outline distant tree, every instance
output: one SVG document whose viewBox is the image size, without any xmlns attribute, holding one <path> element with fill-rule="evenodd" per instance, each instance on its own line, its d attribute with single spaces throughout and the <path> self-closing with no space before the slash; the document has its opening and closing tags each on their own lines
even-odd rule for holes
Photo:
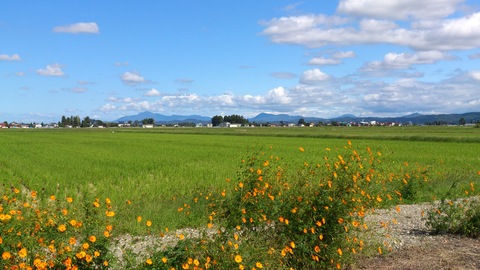
<svg viewBox="0 0 480 270">
<path fill-rule="evenodd" d="M 142 120 L 142 124 L 154 124 L 155 122 L 156 121 L 152 118 L 146 118 Z"/>
<path fill-rule="evenodd" d="M 224 122 L 224 118 L 220 115 L 216 115 L 212 117 L 211 121 L 213 126 L 218 126 Z"/>
<path fill-rule="evenodd" d="M 306 123 L 304 119 L 302 118 L 298 120 L 298 125 L 305 125 Z"/>
<path fill-rule="evenodd" d="M 91 126 L 91 123 L 92 121 L 89 116 L 88 116 L 84 117 L 84 118 L 81 124 L 81 127 L 87 127 Z"/>
<path fill-rule="evenodd" d="M 467 123 L 466 122 L 465 118 L 462 117 L 461 119 L 460 117 L 459 124 L 463 126 Z"/>
<path fill-rule="evenodd" d="M 248 120 L 243 117 L 244 116 L 234 114 L 232 115 L 228 115 L 223 117 L 223 122 L 227 122 L 239 124 L 247 124 L 248 122 Z"/>
</svg>

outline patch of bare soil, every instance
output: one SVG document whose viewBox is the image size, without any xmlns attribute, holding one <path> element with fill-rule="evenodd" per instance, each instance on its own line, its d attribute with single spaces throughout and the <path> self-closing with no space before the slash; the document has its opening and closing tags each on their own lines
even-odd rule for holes
<svg viewBox="0 0 480 270">
<path fill-rule="evenodd" d="M 365 258 L 358 261 L 356 265 L 352 266 L 351 269 L 383 269 L 387 270 L 400 269 L 474 269 L 480 269 L 480 239 L 474 239 L 450 235 L 432 236 L 428 242 L 394 251 L 386 255 L 369 258 Z"/>
<path fill-rule="evenodd" d="M 480 269 L 480 239 L 475 239 L 453 235 L 433 235 L 431 230 L 426 225 L 423 217 L 423 213 L 428 211 L 432 208 L 432 204 L 417 204 L 413 205 L 401 205 L 393 209 L 383 209 L 376 211 L 365 218 L 369 222 L 375 234 L 369 238 L 373 241 L 377 240 L 385 241 L 392 251 L 388 254 L 380 255 L 368 258 L 360 258 L 355 265 L 348 267 L 352 270 L 365 269 L 383 269 L 387 270 L 400 269 L 432 269 L 436 270 L 441 269 Z"/>
</svg>

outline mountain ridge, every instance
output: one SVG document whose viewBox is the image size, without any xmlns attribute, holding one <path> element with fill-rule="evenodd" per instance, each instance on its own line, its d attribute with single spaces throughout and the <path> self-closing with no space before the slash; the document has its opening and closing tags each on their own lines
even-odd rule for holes
<svg viewBox="0 0 480 270">
<path fill-rule="evenodd" d="M 372 121 L 381 122 L 409 123 L 416 124 L 458 124 L 461 118 L 465 119 L 465 123 L 475 123 L 480 121 L 480 112 L 466 112 L 468 113 L 455 114 L 430 114 L 426 115 L 418 113 L 414 113 L 397 117 L 379 117 L 373 116 L 363 117 L 359 117 L 352 114 L 345 114 L 337 117 L 331 118 L 312 117 L 306 116 L 283 114 L 260 113 L 254 117 L 247 119 L 252 123 L 271 123 L 275 124 L 282 123 L 298 123 L 299 119 L 304 119 L 305 122 L 313 122 L 315 123 L 322 122 L 326 123 L 335 121 L 336 122 L 368 122 Z M 211 122 L 211 117 L 196 115 L 166 115 L 147 111 L 134 115 L 121 117 L 114 121 L 115 122 L 141 121 L 148 118 L 153 118 L 156 123 L 177 123 L 182 122 L 203 123 L 203 124 Z"/>
</svg>

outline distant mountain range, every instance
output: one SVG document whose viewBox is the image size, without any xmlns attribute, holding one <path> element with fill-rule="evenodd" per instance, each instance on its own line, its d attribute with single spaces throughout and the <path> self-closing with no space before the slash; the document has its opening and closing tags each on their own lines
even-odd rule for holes
<svg viewBox="0 0 480 270">
<path fill-rule="evenodd" d="M 466 123 L 475 123 L 480 121 L 480 112 L 469 112 L 471 113 L 455 114 L 447 114 L 425 115 L 416 113 L 398 117 L 358 117 L 351 114 L 347 114 L 334 118 L 323 118 L 283 114 L 277 114 L 261 113 L 254 117 L 248 119 L 251 123 L 255 122 L 256 123 L 297 123 L 301 119 L 308 123 L 312 122 L 316 123 L 321 122 L 328 123 L 333 121 L 340 122 L 368 122 L 372 121 L 383 122 L 408 123 L 417 124 L 458 124 L 460 119 L 464 119 Z M 115 122 L 141 121 L 148 118 L 153 118 L 157 124 L 186 123 L 184 122 L 199 123 L 203 123 L 203 124 L 211 122 L 211 117 L 196 115 L 189 115 L 185 116 L 179 115 L 173 115 L 169 116 L 146 111 L 135 115 L 122 117 L 114 121 Z"/>
</svg>

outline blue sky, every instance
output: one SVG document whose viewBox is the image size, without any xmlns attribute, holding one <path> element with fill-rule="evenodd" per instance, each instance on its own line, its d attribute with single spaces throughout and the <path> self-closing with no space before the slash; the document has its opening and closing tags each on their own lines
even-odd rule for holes
<svg viewBox="0 0 480 270">
<path fill-rule="evenodd" d="M 177 114 L 184 115 L 196 114 L 206 116 L 238 114 L 251 118 L 261 112 L 333 118 L 347 113 L 362 116 L 395 116 L 413 113 L 434 114 L 480 111 L 480 1 L 456 0 L 390 0 L 290 1 L 280 0 L 250 1 L 111 1 L 0 1 L 0 121 L 39 122 L 59 121 L 62 115 L 76 115 L 111 121 L 123 116 L 148 111 L 169 115 Z"/>
</svg>

